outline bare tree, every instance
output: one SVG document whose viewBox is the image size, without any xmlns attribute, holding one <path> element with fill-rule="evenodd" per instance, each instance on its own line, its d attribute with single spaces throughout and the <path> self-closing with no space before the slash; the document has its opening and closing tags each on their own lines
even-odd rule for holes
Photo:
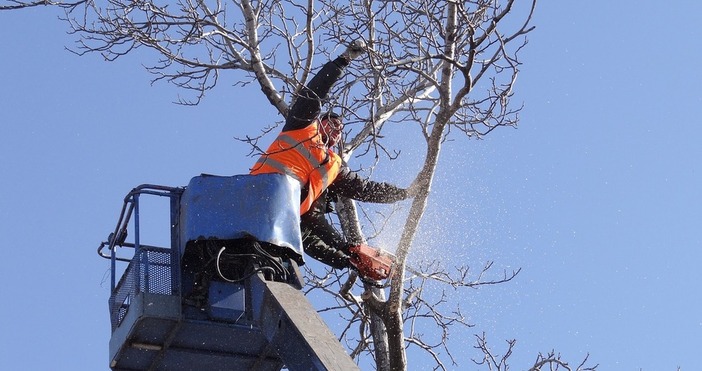
<svg viewBox="0 0 702 371">
<path fill-rule="evenodd" d="M 379 370 L 406 370 L 405 347 L 421 348 L 434 360 L 437 369 L 447 369 L 446 362 L 456 363 L 446 341 L 452 325 L 470 326 L 458 308 L 447 309 L 443 288 L 427 295 L 427 283 L 440 283 L 449 289 L 471 288 L 510 281 L 519 271 L 504 272 L 495 278 L 487 278 L 490 262 L 475 273 L 465 266 L 450 271 L 433 261 L 413 270 L 406 263 L 424 212 L 443 143 L 451 137 L 481 138 L 499 127 L 516 127 L 521 107 L 510 102 L 521 65 L 519 53 L 526 45 L 537 0 L 524 1 L 506 0 L 351 0 L 347 2 L 300 0 L 84 0 L 73 2 L 0 0 L 0 11 L 47 5 L 64 9 L 63 17 L 77 41 L 72 50 L 76 54 L 98 53 L 110 62 L 143 47 L 154 51 L 157 59 L 146 67 L 155 80 L 172 82 L 187 94 L 177 100 L 181 104 L 196 104 L 222 80 L 235 85 L 258 84 L 266 100 L 284 117 L 291 102 L 317 66 L 339 53 L 348 41 L 363 39 L 369 47 L 367 57 L 349 68 L 347 77 L 336 86 L 328 104 L 343 111 L 347 128 L 342 153 L 347 163 L 363 157 L 373 164 L 397 157 L 395 137 L 383 135 L 389 127 L 400 126 L 422 138 L 427 150 L 417 176 L 422 188 L 410 207 L 396 251 L 397 264 L 388 289 L 366 284 L 360 297 L 351 293 L 357 278 L 353 273 L 328 272 L 323 276 L 311 275 L 309 290 L 328 292 L 337 304 L 326 309 L 340 311 L 349 324 L 340 332 L 353 357 L 370 351 Z M 363 241 L 362 225 L 355 203 L 342 199 L 337 216 L 348 239 Z M 477 347 L 485 357 L 480 363 L 491 369 L 506 369 L 507 354 L 499 359 L 492 356 L 482 335 Z M 250 144 L 254 155 L 260 151 L 259 140 L 273 129 L 269 127 L 256 134 L 246 133 L 242 139 Z M 568 366 L 551 354 L 539 357 L 531 369 L 537 370 L 545 365 Z M 420 324 L 438 329 L 438 340 L 428 340 L 416 330 Z"/>
<path fill-rule="evenodd" d="M 509 370 L 508 359 L 511 355 L 516 342 L 515 340 L 507 341 L 507 349 L 504 355 L 497 355 L 488 345 L 486 336 L 484 333 L 480 335 L 476 335 L 476 344 L 475 348 L 480 350 L 483 358 L 478 360 L 474 360 L 474 364 L 486 366 L 489 370 L 502 371 Z M 571 371 L 595 371 L 598 365 L 591 366 L 585 365 L 588 361 L 589 355 L 584 358 L 582 362 L 573 368 L 569 363 L 561 359 L 561 356 L 553 351 L 546 354 L 539 353 L 533 365 L 527 371 L 543 371 L 547 370 L 552 371 L 562 370 Z"/>
</svg>

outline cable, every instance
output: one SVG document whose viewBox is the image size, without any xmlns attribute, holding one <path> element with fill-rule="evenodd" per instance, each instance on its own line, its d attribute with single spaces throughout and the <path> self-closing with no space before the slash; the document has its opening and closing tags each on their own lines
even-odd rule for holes
<svg viewBox="0 0 702 371">
<path fill-rule="evenodd" d="M 223 253 L 227 246 L 222 246 L 217 253 L 215 263 L 217 273 L 219 277 L 228 282 L 235 283 L 240 282 L 247 279 L 256 273 L 264 271 L 269 272 L 274 278 L 279 278 L 284 282 L 288 281 L 287 272 L 284 266 L 280 263 L 278 259 L 274 257 L 262 248 L 258 242 L 254 241 L 252 245 L 255 253 L 233 254 L 229 255 L 229 257 L 243 258 L 249 258 L 260 266 L 239 278 L 235 279 L 226 277 L 222 271 L 221 267 L 221 263 L 223 259 Z M 248 268 L 254 264 L 248 264 Z"/>
</svg>

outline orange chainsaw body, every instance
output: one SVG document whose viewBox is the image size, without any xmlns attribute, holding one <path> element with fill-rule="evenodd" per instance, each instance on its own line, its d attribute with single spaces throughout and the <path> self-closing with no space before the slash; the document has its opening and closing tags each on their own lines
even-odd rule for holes
<svg viewBox="0 0 702 371">
<path fill-rule="evenodd" d="M 383 280 L 389 277 L 392 271 L 395 261 L 395 257 L 391 254 L 381 250 L 365 245 L 360 245 L 349 248 L 351 258 L 350 261 L 358 271 L 361 276 L 376 280 Z"/>
</svg>

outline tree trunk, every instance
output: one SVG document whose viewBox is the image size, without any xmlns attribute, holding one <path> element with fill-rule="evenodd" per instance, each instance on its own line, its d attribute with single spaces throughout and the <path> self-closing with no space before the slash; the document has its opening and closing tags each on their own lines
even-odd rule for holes
<svg viewBox="0 0 702 371">
<path fill-rule="evenodd" d="M 390 370 L 390 360 L 388 342 L 388 333 L 384 322 L 379 313 L 372 309 L 369 309 L 371 316 L 370 328 L 373 340 L 376 365 L 376 370 L 383 371 Z M 346 236 L 350 242 L 359 244 L 366 243 L 362 233 L 356 210 L 355 203 L 349 199 L 343 199 L 339 204 L 338 214 L 342 227 Z M 370 290 L 375 297 L 381 302 L 385 302 L 385 290 L 365 284 L 365 289 Z"/>
</svg>

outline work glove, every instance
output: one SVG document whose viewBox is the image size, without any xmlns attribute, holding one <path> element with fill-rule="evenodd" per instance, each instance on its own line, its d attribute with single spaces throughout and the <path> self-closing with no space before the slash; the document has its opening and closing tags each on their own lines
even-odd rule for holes
<svg viewBox="0 0 702 371">
<path fill-rule="evenodd" d="M 363 40 L 359 39 L 354 41 L 353 41 L 341 55 L 345 59 L 349 62 L 363 54 L 366 50 L 366 44 Z"/>
<path fill-rule="evenodd" d="M 413 198 L 417 196 L 421 190 L 429 187 L 430 182 L 430 178 L 426 177 L 421 174 L 420 173 L 412 183 L 406 190 L 408 198 Z"/>
</svg>

